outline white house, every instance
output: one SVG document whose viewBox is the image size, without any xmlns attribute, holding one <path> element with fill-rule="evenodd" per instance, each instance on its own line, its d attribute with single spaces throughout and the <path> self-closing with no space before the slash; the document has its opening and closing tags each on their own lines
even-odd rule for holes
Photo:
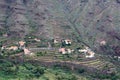
<svg viewBox="0 0 120 80">
<path fill-rule="evenodd" d="M 67 53 L 71 53 L 75 50 L 70 49 L 66 49 Z"/>
<path fill-rule="evenodd" d="M 63 54 L 69 53 L 69 54 L 73 52 L 75 50 L 69 49 L 61 48 L 60 47 L 59 52 Z"/>
<path fill-rule="evenodd" d="M 95 54 L 89 47 L 85 46 L 85 49 L 81 49 L 77 51 L 84 53 L 86 58 L 92 58 L 96 56 L 94 56 Z"/>
<path fill-rule="evenodd" d="M 106 46 L 106 42 L 107 41 L 104 40 L 100 41 L 100 45 L 104 46 L 105 44 Z"/>
<path fill-rule="evenodd" d="M 85 53 L 88 51 L 85 49 L 81 49 L 77 51 Z"/>
<path fill-rule="evenodd" d="M 34 39 L 36 42 L 40 42 L 41 40 L 37 38 L 34 38 Z"/>
<path fill-rule="evenodd" d="M 92 51 L 88 51 L 86 55 L 86 58 L 91 58 L 96 57 L 94 55 L 96 54 Z"/>
<path fill-rule="evenodd" d="M 2 50 L 6 49 L 6 46 L 2 46 L 1 49 Z"/>
<path fill-rule="evenodd" d="M 66 45 L 73 43 L 72 42 L 72 41 L 68 39 L 67 39 L 65 40 L 64 41 Z"/>
</svg>

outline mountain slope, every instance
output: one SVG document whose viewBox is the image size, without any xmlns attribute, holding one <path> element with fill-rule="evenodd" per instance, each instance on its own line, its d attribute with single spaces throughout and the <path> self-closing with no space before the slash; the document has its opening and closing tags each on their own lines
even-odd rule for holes
<svg viewBox="0 0 120 80">
<path fill-rule="evenodd" d="M 9 36 L 15 37 L 19 37 L 24 38 L 25 35 L 30 34 L 35 35 L 41 38 L 45 38 L 50 39 L 58 37 L 63 38 L 71 38 L 73 33 L 74 35 L 79 38 L 79 40 L 90 46 L 93 50 L 97 51 L 102 54 L 101 50 L 108 53 L 115 53 L 115 50 L 120 48 L 119 47 L 120 43 L 119 44 L 120 38 L 120 23 L 119 25 L 120 19 L 120 1 L 118 0 L 69 0 L 1 0 L 0 3 L 0 30 L 5 32 L 2 33 L 4 33 L 8 32 Z M 109 51 L 104 50 L 104 47 L 100 48 L 100 41 L 106 41 L 108 46 Z M 117 53 L 119 54 L 120 52 L 116 52 Z M 112 51 L 110 50 L 109 49 L 112 49 Z"/>
</svg>

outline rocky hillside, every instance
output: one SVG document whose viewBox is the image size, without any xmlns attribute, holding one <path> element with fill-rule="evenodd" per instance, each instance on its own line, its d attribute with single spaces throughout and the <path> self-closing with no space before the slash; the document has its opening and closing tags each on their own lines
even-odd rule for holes
<svg viewBox="0 0 120 80">
<path fill-rule="evenodd" d="M 37 36 L 41 38 L 46 38 L 50 39 L 55 38 L 70 38 L 74 35 L 81 41 L 88 45 L 95 50 L 101 52 L 101 48 L 103 52 L 104 50 L 108 53 L 115 53 L 120 54 L 120 47 L 119 49 L 120 41 L 120 0 L 0 0 L 0 30 L 3 34 L 7 33 L 9 37 L 19 37 L 24 38 L 25 35 L 30 34 Z M 101 41 L 105 41 L 107 46 L 101 47 L 100 44 Z"/>
</svg>

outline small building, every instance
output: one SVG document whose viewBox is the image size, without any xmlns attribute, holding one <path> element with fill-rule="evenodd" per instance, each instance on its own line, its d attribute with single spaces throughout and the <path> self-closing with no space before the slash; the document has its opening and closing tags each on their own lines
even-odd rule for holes
<svg viewBox="0 0 120 80">
<path fill-rule="evenodd" d="M 120 61 L 120 56 L 118 56 L 118 61 Z"/>
<path fill-rule="evenodd" d="M 86 51 L 87 50 L 89 50 L 91 49 L 87 46 L 85 46 Z"/>
<path fill-rule="evenodd" d="M 36 42 L 40 42 L 41 40 L 37 38 L 34 38 L 34 39 Z"/>
<path fill-rule="evenodd" d="M 2 46 L 1 49 L 2 50 L 6 49 L 6 46 Z"/>
<path fill-rule="evenodd" d="M 70 49 L 66 49 L 67 53 L 71 53 L 75 50 Z"/>
<path fill-rule="evenodd" d="M 24 48 L 24 54 L 27 55 L 32 55 L 33 53 L 28 49 Z"/>
<path fill-rule="evenodd" d="M 71 45 L 72 41 L 68 39 L 64 39 L 66 40 L 62 40 L 62 44 L 63 46 L 67 45 Z"/>
<path fill-rule="evenodd" d="M 71 49 L 67 49 L 67 53 L 72 53 Z"/>
<path fill-rule="evenodd" d="M 63 41 L 66 43 L 64 44 L 68 45 L 72 43 L 72 41 L 68 39 L 67 39 Z"/>
<path fill-rule="evenodd" d="M 8 34 L 6 33 L 2 35 L 4 36 L 2 37 L 8 37 Z"/>
<path fill-rule="evenodd" d="M 92 58 L 96 56 L 94 56 L 95 54 L 89 47 L 85 46 L 85 49 L 81 49 L 77 51 L 84 53 L 86 58 Z"/>
<path fill-rule="evenodd" d="M 105 39 L 101 38 L 96 40 L 99 45 L 102 46 L 106 45 L 107 43 Z"/>
<path fill-rule="evenodd" d="M 53 39 L 53 43 L 55 44 L 59 43 L 59 40 L 55 39 Z"/>
<path fill-rule="evenodd" d="M 94 55 L 96 54 L 92 51 L 88 51 L 86 54 L 86 58 L 91 58 L 96 57 Z"/>
<path fill-rule="evenodd" d="M 103 41 L 100 41 L 100 45 L 102 46 L 106 45 L 106 41 L 105 40 L 101 40 Z"/>
<path fill-rule="evenodd" d="M 23 41 L 19 41 L 19 45 L 21 46 L 24 46 L 25 44 L 25 42 Z"/>
<path fill-rule="evenodd" d="M 118 61 L 120 61 L 120 56 L 116 55 L 115 55 L 112 57 Z"/>
<path fill-rule="evenodd" d="M 17 42 L 19 43 L 19 47 L 20 49 L 24 49 L 25 45 L 26 42 L 22 41 Z"/>
<path fill-rule="evenodd" d="M 70 49 L 60 48 L 59 51 L 60 53 L 64 54 L 68 53 L 69 54 L 73 52 L 75 50 Z"/>
<path fill-rule="evenodd" d="M 60 48 L 59 51 L 59 53 L 66 54 L 67 53 L 65 48 Z"/>
<path fill-rule="evenodd" d="M 59 37 L 54 37 L 56 38 L 52 39 L 53 43 L 56 44 L 61 42 L 61 38 Z"/>
<path fill-rule="evenodd" d="M 90 50 L 89 47 L 85 46 L 84 45 L 84 49 L 79 49 L 78 51 L 82 53 L 86 53 Z"/>
<path fill-rule="evenodd" d="M 18 46 L 12 46 L 8 48 L 5 48 L 9 50 L 14 50 L 14 51 L 18 50 Z"/>
<path fill-rule="evenodd" d="M 78 50 L 79 52 L 86 53 L 88 51 L 85 49 L 82 49 Z"/>
</svg>

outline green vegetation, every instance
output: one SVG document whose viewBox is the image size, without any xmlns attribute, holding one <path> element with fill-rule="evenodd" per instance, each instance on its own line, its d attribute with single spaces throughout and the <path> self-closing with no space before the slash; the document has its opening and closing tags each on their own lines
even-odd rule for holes
<svg viewBox="0 0 120 80">
<path fill-rule="evenodd" d="M 106 79 L 113 80 L 119 80 L 120 79 L 119 75 L 120 76 L 118 73 L 105 74 L 104 73 L 102 74 L 97 73 L 93 75 L 90 75 L 94 78 L 97 78 L 102 80 Z"/>
<path fill-rule="evenodd" d="M 44 56 L 48 53 L 46 52 L 37 52 L 36 55 L 36 56 L 40 57 L 38 56 Z"/>
<path fill-rule="evenodd" d="M 31 17 L 28 17 L 28 20 L 30 28 L 29 31 L 30 29 L 29 33 L 31 34 L 33 33 L 37 30 L 38 26 L 37 23 L 33 21 L 30 19 L 29 18 Z"/>
<path fill-rule="evenodd" d="M 85 70 L 84 68 L 79 68 L 78 71 L 78 73 L 82 74 L 83 72 L 84 74 Z"/>
<path fill-rule="evenodd" d="M 23 52 L 23 50 L 19 49 L 15 51 L 13 50 L 2 50 L 1 53 L 2 56 L 7 57 L 11 55 L 17 54 Z"/>
<path fill-rule="evenodd" d="M 5 30 L 1 30 L 0 28 L 0 36 L 1 36 L 7 32 Z"/>
<path fill-rule="evenodd" d="M 44 67 L 42 67 L 38 65 L 33 65 L 29 63 L 20 64 L 16 63 L 18 64 L 11 62 L 10 62 L 6 60 L 0 60 L 0 80 L 87 80 L 87 78 L 80 76 L 82 77 L 79 77 L 74 74 L 70 72 L 65 71 L 59 68 L 60 69 L 56 68 L 52 69 L 48 69 Z M 82 79 L 79 79 L 80 78 Z"/>
<path fill-rule="evenodd" d="M 48 47 L 47 43 L 43 42 L 41 42 L 41 43 L 36 46 L 38 47 Z"/>
<path fill-rule="evenodd" d="M 15 80 L 19 79 L 23 79 L 21 78 L 26 79 L 30 78 L 31 79 L 35 77 L 36 78 L 38 78 L 44 74 L 45 68 L 44 67 L 36 66 L 33 65 L 28 63 L 21 64 L 17 64 L 17 65 L 11 62 L 7 61 L 2 61 L 1 59 L 0 69 L 1 67 L 0 74 L 3 76 L 0 76 L 0 80 L 2 80 L 2 78 L 6 80 L 13 79 L 17 79 Z"/>
<path fill-rule="evenodd" d="M 7 60 L 3 62 L 1 60 L 0 75 L 0 80 L 74 80 L 88 80 L 99 79 L 103 80 L 105 79 L 116 80 L 120 78 L 119 75 L 119 73 L 113 73 L 108 74 L 105 72 L 105 74 L 101 74 L 100 71 L 110 71 L 112 71 L 108 69 L 115 68 L 113 64 L 107 60 L 105 62 L 104 58 L 101 57 L 96 54 L 96 56 L 97 57 L 88 59 L 84 57 L 82 53 L 78 52 L 79 49 L 83 49 L 84 47 L 82 43 L 78 44 L 78 43 L 73 41 L 71 45 L 65 45 L 64 47 L 67 49 L 73 49 L 76 51 L 69 53 L 64 54 L 58 53 L 58 51 L 59 47 L 52 47 L 57 49 L 53 50 L 45 49 L 41 49 L 37 51 L 36 49 L 35 53 L 33 50 L 33 54 L 34 52 L 36 56 L 32 56 L 30 57 L 28 56 L 24 57 L 24 62 L 23 60 L 22 65 L 16 62 L 20 60 L 16 60 L 13 62 L 9 62 L 9 61 L 11 57 L 13 58 L 15 53 L 16 54 L 23 52 L 23 50 L 15 50 L 17 51 L 9 50 L 3 50 L 2 52 L 2 56 L 0 56 L 1 57 L 6 58 Z M 47 47 L 47 42 L 53 43 L 52 42 L 52 41 L 50 42 L 50 40 L 43 39 L 42 38 L 40 43 L 36 42 L 32 42 L 32 40 L 36 37 L 31 35 L 26 35 L 25 41 L 29 43 L 27 44 L 30 45 L 30 44 L 32 45 L 28 47 L 33 47 L 33 43 L 34 44 L 39 47 Z M 26 61 L 28 60 L 35 62 L 34 61 L 34 60 L 39 63 L 39 61 L 44 63 L 45 62 L 50 62 L 50 65 L 46 63 L 44 64 L 50 66 L 50 68 L 42 67 L 31 62 L 32 63 L 27 63 Z M 82 66 L 76 69 L 75 71 L 71 71 L 71 68 L 69 67 L 72 65 L 78 66 Z M 91 71 L 91 74 L 87 73 L 88 72 L 87 68 L 98 70 L 98 72 Z M 62 64 L 64 64 L 64 61 L 66 61 L 65 65 L 66 64 L 72 64 L 69 66 L 63 65 Z M 55 63 L 57 62 L 61 64 L 54 64 L 52 63 L 56 62 Z M 0 42 L 2 44 L 4 40 Z M 52 64 L 54 65 L 54 66 L 55 67 L 51 66 Z M 58 44 L 61 45 L 62 43 Z M 84 65 L 85 67 L 85 68 L 83 67 Z M 43 45 L 45 44 L 46 46 Z M 1 67 L 4 66 L 6 67 Z M 112 75 L 114 76 L 111 76 Z"/>
<path fill-rule="evenodd" d="M 117 14 L 120 14 L 116 7 L 120 0 L 116 0 L 117 3 L 113 2 L 114 0 L 75 0 L 21 0 L 17 1 L 17 3 L 13 0 L 2 0 L 0 6 L 1 6 L 0 15 L 0 47 L 4 46 L 8 47 L 5 49 L 1 49 L 0 56 L 0 80 L 15 80 L 13 79 L 22 80 L 87 80 L 86 76 L 94 78 L 90 80 L 102 80 L 106 79 L 111 80 L 120 80 L 120 71 L 116 70 L 119 66 L 118 56 L 114 57 L 114 61 L 113 58 L 114 54 L 119 54 L 119 42 L 120 38 L 119 36 L 120 30 L 119 26 L 120 16 Z M 23 53 L 23 50 L 8 50 L 10 46 L 17 43 L 17 47 L 20 40 L 24 40 L 26 43 L 24 47 L 29 50 L 24 50 L 26 54 Z M 96 53 L 94 58 L 85 58 L 86 54 L 77 50 L 85 48 L 81 44 L 88 46 L 92 51 Z M 72 39 L 72 44 L 68 44 L 64 41 L 59 40 L 60 39 Z M 58 39 L 59 43 L 55 44 L 49 39 L 54 39 L 54 38 Z M 105 45 L 101 44 L 101 40 L 105 41 Z M 38 64 L 44 65 L 50 68 L 42 67 Z M 64 49 L 60 51 L 61 47 L 66 48 Z M 29 56 L 29 53 L 31 53 L 34 55 Z M 57 66 L 56 63 L 60 63 Z M 100 55 L 97 54 L 100 53 Z M 112 8 L 111 6 L 112 3 Z M 51 47 L 52 44 L 52 49 Z"/>
</svg>

